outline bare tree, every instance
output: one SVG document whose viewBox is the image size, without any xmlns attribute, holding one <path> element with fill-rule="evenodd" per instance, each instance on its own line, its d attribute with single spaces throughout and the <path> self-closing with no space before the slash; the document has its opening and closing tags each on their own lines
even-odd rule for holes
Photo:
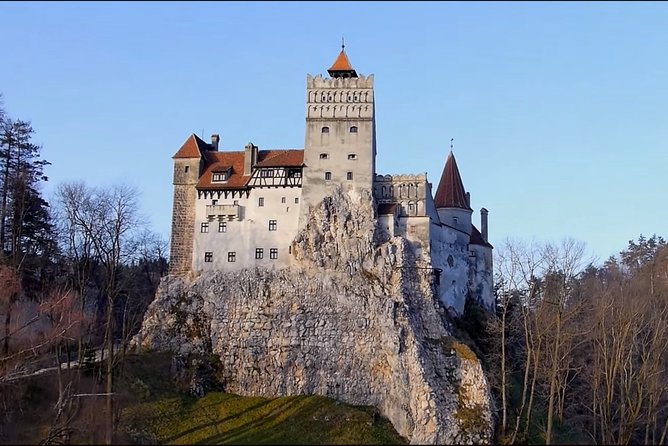
<svg viewBox="0 0 668 446">
<path fill-rule="evenodd" d="M 110 188 L 91 188 L 80 183 L 62 184 L 58 187 L 57 199 L 64 215 L 69 219 L 68 226 L 77 234 L 76 239 L 87 241 L 97 262 L 103 267 L 103 294 L 106 301 L 106 316 L 104 342 L 107 359 L 106 379 L 107 407 L 107 444 L 111 444 L 113 440 L 114 421 L 113 400 L 114 328 L 114 302 L 122 290 L 119 275 L 122 264 L 130 258 L 134 238 L 143 225 L 138 210 L 138 191 L 126 185 L 116 185 Z"/>
</svg>

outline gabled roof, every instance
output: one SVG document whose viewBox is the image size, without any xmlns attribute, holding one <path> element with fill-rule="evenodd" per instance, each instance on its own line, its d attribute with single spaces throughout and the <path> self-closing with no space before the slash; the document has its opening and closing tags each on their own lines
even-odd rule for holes
<svg viewBox="0 0 668 446">
<path fill-rule="evenodd" d="M 435 208 L 459 208 L 471 210 L 466 198 L 466 194 L 454 156 L 451 150 L 448 156 L 434 199 Z"/>
<path fill-rule="evenodd" d="M 494 247 L 489 243 L 483 239 L 482 235 L 477 228 L 473 225 L 472 226 L 472 232 L 471 232 L 469 244 L 484 246 L 492 248 Z"/>
<path fill-rule="evenodd" d="M 204 152 L 206 165 L 196 187 L 200 189 L 245 189 L 251 177 L 250 175 L 244 176 L 245 151 L 229 151 L 225 152 L 211 151 Z M 289 150 L 258 150 L 258 161 L 254 167 L 299 167 L 303 166 L 303 150 L 299 149 L 293 149 Z M 230 175 L 225 182 L 212 182 L 212 173 L 229 170 Z"/>
<path fill-rule="evenodd" d="M 304 152 L 303 150 L 293 149 L 288 150 L 275 150 L 259 151 L 258 158 L 260 161 L 256 163 L 255 167 L 299 167 L 303 166 Z"/>
<path fill-rule="evenodd" d="M 332 66 L 328 69 L 328 73 L 335 78 L 337 76 L 335 75 L 346 74 L 350 77 L 357 77 L 357 73 L 352 67 L 350 63 L 343 47 L 342 49 Z"/>
<path fill-rule="evenodd" d="M 196 186 L 199 189 L 235 189 L 244 188 L 251 176 L 243 176 L 244 170 L 244 151 L 231 151 L 229 152 L 205 152 L 205 158 L 206 166 Z M 230 175 L 227 181 L 212 183 L 212 173 L 215 172 L 225 171 L 231 168 Z"/>
<path fill-rule="evenodd" d="M 172 158 L 200 158 L 202 153 L 205 151 L 211 150 L 211 146 L 198 137 L 194 133 L 189 137 L 188 137 L 180 149 L 176 153 Z"/>
</svg>

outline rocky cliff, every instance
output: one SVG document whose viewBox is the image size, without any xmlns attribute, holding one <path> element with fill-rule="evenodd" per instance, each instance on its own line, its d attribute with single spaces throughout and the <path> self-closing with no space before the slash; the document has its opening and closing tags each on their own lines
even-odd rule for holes
<svg viewBox="0 0 668 446">
<path fill-rule="evenodd" d="M 178 354 L 213 353 L 220 357 L 223 368 L 223 383 L 227 391 L 243 395 L 275 396 L 301 394 L 321 394 L 353 404 L 374 405 L 391 420 L 398 432 L 414 443 L 482 443 L 491 441 L 493 429 L 493 412 L 490 392 L 479 362 L 473 353 L 450 336 L 443 310 L 433 295 L 432 274 L 429 258 L 416 259 L 404 238 L 379 240 L 376 234 L 370 197 L 354 197 L 338 189 L 311 212 L 308 223 L 296 238 L 292 247 L 293 267 L 279 270 L 246 270 L 236 273 L 206 273 L 190 280 L 172 276 L 164 278 L 135 341 L 148 349 L 170 350 Z"/>
</svg>

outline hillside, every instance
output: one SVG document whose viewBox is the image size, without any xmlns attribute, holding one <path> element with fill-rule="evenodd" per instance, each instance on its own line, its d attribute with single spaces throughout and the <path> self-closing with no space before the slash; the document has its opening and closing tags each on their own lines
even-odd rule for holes
<svg viewBox="0 0 668 446">
<path fill-rule="evenodd" d="M 174 379 L 169 355 L 160 354 L 129 355 L 117 368 L 117 398 L 120 414 L 115 443 L 134 444 L 192 444 L 196 443 L 221 444 L 401 444 L 406 442 L 394 430 L 388 420 L 381 417 L 372 408 L 351 406 L 321 396 L 302 396 L 279 398 L 252 398 L 212 391 L 199 398 L 192 397 L 183 384 Z M 11 392 L 16 404 L 8 408 L 0 422 L 0 444 L 38 444 L 48 437 L 57 395 L 53 385 L 54 373 L 24 379 L 19 383 L 5 384 L 1 390 L 5 404 Z M 52 438 L 52 442 L 66 441 L 68 434 L 70 443 L 98 444 L 104 442 L 103 415 L 104 400 L 94 397 L 75 398 L 80 406 L 70 424 L 70 430 Z M 94 369 L 83 373 L 72 393 L 93 393 L 103 388 L 103 384 L 97 381 Z M 64 373 L 74 377 L 76 370 Z"/>
</svg>

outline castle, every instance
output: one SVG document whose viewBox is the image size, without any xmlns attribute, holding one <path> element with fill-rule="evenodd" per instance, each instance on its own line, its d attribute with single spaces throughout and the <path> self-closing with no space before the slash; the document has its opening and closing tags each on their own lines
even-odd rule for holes
<svg viewBox="0 0 668 446">
<path fill-rule="evenodd" d="M 492 273 L 492 246 L 488 243 L 487 209 L 481 208 L 481 232 L 472 223 L 472 209 L 452 152 L 448 155 L 435 196 L 425 174 L 409 175 L 377 175 L 376 170 L 376 139 L 373 76 L 358 75 L 351 65 L 343 48 L 325 77 L 307 75 L 305 149 L 261 150 L 250 142 L 242 151 L 219 151 L 219 135 L 213 134 L 209 143 L 192 134 L 174 156 L 173 183 L 174 187 L 171 244 L 170 274 L 184 276 L 194 273 L 213 270 L 233 271 L 245 268 L 284 268 L 293 264 L 292 240 L 305 224 L 310 211 L 338 186 L 357 196 L 372 196 L 375 204 L 377 231 L 384 238 L 401 236 L 409 241 L 418 259 L 424 259 L 411 267 L 432 269 L 438 298 L 461 315 L 467 295 L 489 309 L 493 308 Z"/>
</svg>

